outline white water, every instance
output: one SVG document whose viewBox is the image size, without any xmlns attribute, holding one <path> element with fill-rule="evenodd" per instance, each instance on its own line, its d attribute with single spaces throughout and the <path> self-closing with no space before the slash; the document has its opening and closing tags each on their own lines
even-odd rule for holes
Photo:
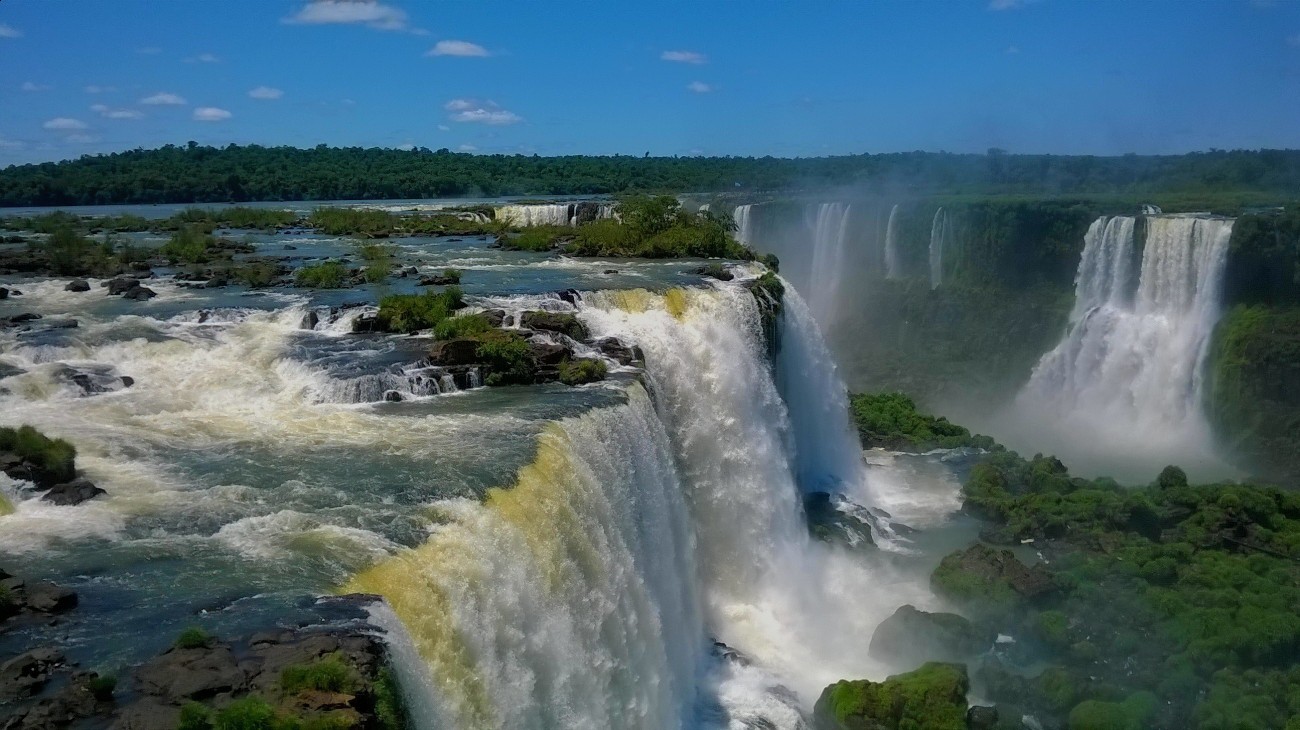
<svg viewBox="0 0 1300 730">
<path fill-rule="evenodd" d="M 933 220 L 929 248 L 929 262 L 931 290 L 936 289 L 942 285 L 943 268 L 943 256 L 945 240 L 948 235 L 949 222 L 944 210 L 941 206 L 936 212 Z"/>
<path fill-rule="evenodd" d="M 505 222 L 511 225 L 523 227 L 540 226 L 575 226 L 579 224 L 578 216 L 579 204 L 568 203 L 566 204 L 531 204 L 498 206 L 494 211 L 496 220 Z M 593 212 L 596 219 L 615 218 L 614 206 L 609 204 L 598 204 Z"/>
<path fill-rule="evenodd" d="M 830 328 L 836 315 L 840 284 L 846 268 L 846 246 L 850 206 L 842 203 L 821 203 L 817 207 L 812 227 L 812 262 L 809 282 L 806 288 L 809 304 L 816 319 L 822 327 Z"/>
<path fill-rule="evenodd" d="M 752 205 L 747 204 L 736 207 L 733 214 L 733 219 L 736 225 L 736 240 L 743 245 L 748 246 L 752 246 L 753 239 L 752 220 L 751 215 L 752 209 Z"/>
<path fill-rule="evenodd" d="M 901 277 L 899 255 L 897 247 L 897 216 L 900 205 L 896 204 L 891 207 L 886 230 L 884 253 L 886 279 L 896 279 Z"/>
<path fill-rule="evenodd" d="M 1018 408 L 1033 421 L 1075 436 L 1062 440 L 1066 458 L 1086 443 L 1089 451 L 1130 456 L 1151 477 L 1163 463 L 1214 464 L 1216 458 L 1202 404 L 1203 367 L 1210 336 L 1221 313 L 1220 291 L 1233 220 L 1168 216 L 1150 218 L 1135 290 L 1133 280 L 1135 219 L 1128 217 L 1102 218 L 1093 223 L 1087 234 L 1076 284 L 1076 304 L 1065 338 L 1039 362 L 1018 401 Z"/>
</svg>

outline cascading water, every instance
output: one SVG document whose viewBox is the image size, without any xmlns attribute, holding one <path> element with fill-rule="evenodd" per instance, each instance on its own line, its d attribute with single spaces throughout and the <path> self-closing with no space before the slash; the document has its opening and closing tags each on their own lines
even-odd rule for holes
<svg viewBox="0 0 1300 730">
<path fill-rule="evenodd" d="M 933 220 L 929 248 L 929 262 L 931 290 L 936 289 L 942 285 L 943 265 L 943 256 L 945 241 L 948 231 L 948 219 L 944 210 L 941 206 L 936 212 Z"/>
<path fill-rule="evenodd" d="M 885 275 L 887 279 L 898 279 L 901 275 L 901 268 L 897 246 L 897 216 L 899 209 L 899 204 L 894 204 L 891 208 L 886 229 L 884 252 Z"/>
<path fill-rule="evenodd" d="M 1169 216 L 1146 218 L 1146 239 L 1135 289 L 1132 269 L 1136 258 L 1134 217 L 1101 218 L 1094 222 L 1087 233 L 1076 285 L 1076 302 L 1068 332 L 1058 346 L 1042 358 L 1017 402 L 1020 410 L 1052 421 L 1075 435 L 1088 434 L 1107 451 L 1146 457 L 1153 463 L 1204 463 L 1213 450 L 1208 426 L 1202 410 L 1202 370 L 1210 336 L 1221 312 L 1220 291 L 1233 221 L 1228 219 Z"/>
<path fill-rule="evenodd" d="M 752 212 L 752 205 L 747 204 L 736 207 L 733 214 L 733 219 L 736 225 L 736 238 L 739 243 L 746 246 L 752 246 L 753 236 L 751 212 Z"/>
<path fill-rule="evenodd" d="M 496 220 L 520 227 L 543 226 L 574 226 L 594 220 L 615 218 L 615 207 L 608 203 L 581 203 L 509 205 L 497 207 L 494 212 Z"/>
<path fill-rule="evenodd" d="M 844 272 L 850 206 L 842 203 L 821 203 L 817 207 L 812 227 L 813 237 L 813 248 L 810 280 L 806 289 L 813 314 L 822 326 L 829 328 L 836 314 L 840 282 Z"/>
</svg>

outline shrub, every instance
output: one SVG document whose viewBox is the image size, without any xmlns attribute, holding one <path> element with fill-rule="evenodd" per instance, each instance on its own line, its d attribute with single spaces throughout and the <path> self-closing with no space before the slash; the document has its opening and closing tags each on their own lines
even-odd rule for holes
<svg viewBox="0 0 1300 730">
<path fill-rule="evenodd" d="M 50 439 L 32 427 L 26 425 L 18 428 L 0 427 L 0 450 L 12 453 L 25 461 L 32 462 L 49 474 L 50 485 L 70 481 L 75 478 L 75 463 L 76 449 L 69 443 L 61 439 Z"/>
<path fill-rule="evenodd" d="M 485 385 L 525 384 L 533 382 L 534 374 L 527 341 L 517 333 L 495 330 L 482 334 L 475 354 L 489 369 L 489 374 L 485 380 Z"/>
<path fill-rule="evenodd" d="M 278 730 L 286 725 L 277 720 L 275 710 L 264 700 L 258 697 L 247 697 L 235 701 L 218 712 L 212 724 L 213 730 Z"/>
<path fill-rule="evenodd" d="M 382 328 L 388 331 L 408 334 L 435 327 L 444 320 L 452 316 L 453 312 L 463 306 L 463 294 L 459 288 L 452 286 L 439 293 L 429 291 L 422 294 L 402 295 L 397 294 L 386 296 L 381 299 L 377 317 Z"/>
<path fill-rule="evenodd" d="M 232 272 L 235 279 L 243 283 L 250 288 L 263 288 L 275 284 L 279 268 L 274 264 L 267 262 L 257 262 L 238 267 Z"/>
<path fill-rule="evenodd" d="M 312 690 L 337 693 L 353 692 L 359 683 L 352 669 L 338 655 L 332 655 L 308 664 L 293 665 L 284 669 L 281 674 L 280 683 L 283 690 L 290 694 L 305 690 Z"/>
<path fill-rule="evenodd" d="M 604 380 L 607 374 L 607 365 L 601 360 L 583 358 L 575 360 L 564 360 L 559 367 L 559 377 L 561 382 L 567 385 L 574 386 Z"/>
<path fill-rule="evenodd" d="M 172 262 L 195 263 L 201 263 L 209 260 L 211 256 L 211 250 L 215 241 L 212 236 L 195 226 L 184 226 L 174 234 L 170 240 L 159 249 L 159 253 Z"/>
<path fill-rule="evenodd" d="M 51 270 L 57 275 L 74 275 L 84 273 L 88 259 L 97 253 L 93 244 L 70 227 L 60 227 L 52 233 L 42 247 L 48 257 Z"/>
<path fill-rule="evenodd" d="M 117 685 L 117 678 L 113 675 L 97 675 L 88 681 L 88 688 L 95 699 L 102 702 L 106 702 L 111 700 Z"/>
<path fill-rule="evenodd" d="M 518 233 L 512 235 L 502 236 L 499 240 L 500 245 L 507 250 L 542 252 L 548 252 L 555 248 L 563 238 L 573 236 L 575 231 L 571 228 L 558 226 L 536 226 L 523 229 Z"/>
<path fill-rule="evenodd" d="M 479 314 L 460 316 L 450 316 L 439 322 L 434 328 L 435 337 L 441 340 L 478 335 L 494 329 L 485 317 Z"/>
<path fill-rule="evenodd" d="M 213 637 L 203 629 L 197 626 L 191 626 L 182 631 L 175 641 L 174 646 L 179 649 L 187 649 L 202 648 L 208 646 L 213 639 Z"/>
<path fill-rule="evenodd" d="M 211 730 L 212 725 L 208 708 L 197 702 L 191 701 L 182 706 L 177 730 Z"/>
<path fill-rule="evenodd" d="M 410 725 L 408 713 L 400 687 L 391 670 L 386 667 L 381 670 L 375 686 L 375 711 L 382 730 L 404 730 Z"/>
<path fill-rule="evenodd" d="M 366 264 L 363 276 L 368 283 L 378 283 L 384 281 L 392 272 L 396 265 L 394 249 L 390 246 L 372 243 L 361 246 L 359 252 L 361 257 Z"/>
<path fill-rule="evenodd" d="M 443 270 L 442 278 L 448 281 L 450 284 L 455 285 L 460 283 L 462 277 L 462 273 L 460 270 L 453 268 L 447 268 Z"/>
<path fill-rule="evenodd" d="M 349 271 L 341 262 L 329 261 L 320 264 L 304 267 L 298 270 L 295 277 L 295 285 L 301 287 L 324 289 L 344 288 L 349 282 Z"/>
</svg>

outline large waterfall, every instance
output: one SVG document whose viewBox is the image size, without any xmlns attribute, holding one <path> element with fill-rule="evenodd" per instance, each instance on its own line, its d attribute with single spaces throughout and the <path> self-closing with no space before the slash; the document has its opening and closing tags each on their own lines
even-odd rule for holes
<svg viewBox="0 0 1300 730">
<path fill-rule="evenodd" d="M 1122 454 L 1148 457 L 1152 460 L 1204 462 L 1213 451 L 1202 404 L 1203 366 L 1211 333 L 1220 313 L 1220 291 L 1233 221 L 1219 218 L 1166 216 L 1145 218 L 1146 236 L 1135 283 L 1134 274 L 1138 259 L 1135 231 L 1139 223 L 1132 217 L 1103 217 L 1094 222 L 1088 231 L 1076 281 L 1076 303 L 1066 335 L 1056 347 L 1042 358 L 1017 403 L 1024 412 L 1056 422 L 1076 437 Z"/>
<path fill-rule="evenodd" d="M 836 312 L 840 281 L 844 274 L 850 205 L 841 203 L 822 203 L 817 205 L 812 227 L 812 260 L 809 284 L 806 289 L 810 306 L 817 320 L 824 327 L 829 327 Z"/>
<path fill-rule="evenodd" d="M 494 212 L 496 220 L 520 227 L 543 226 L 573 226 L 593 220 L 615 218 L 614 204 L 584 202 L 579 203 L 506 205 L 497 207 Z"/>
<path fill-rule="evenodd" d="M 948 235 L 948 217 L 941 206 L 935 213 L 932 225 L 929 247 L 929 265 L 931 289 L 935 289 L 942 285 L 943 269 L 943 256 L 945 241 Z"/>
<path fill-rule="evenodd" d="M 840 677 L 880 675 L 864 646 L 873 628 L 901 599 L 896 591 L 876 602 L 872 586 L 883 580 L 847 554 L 810 540 L 799 503 L 802 490 L 832 489 L 863 503 L 868 499 L 860 448 L 849 427 L 844 390 L 806 307 L 792 289 L 786 292 L 778 370 L 774 378 L 756 300 L 740 285 L 720 285 L 713 289 L 599 292 L 585 295 L 577 313 L 597 337 L 615 335 L 636 342 L 646 354 L 645 386 L 628 385 L 627 402 L 558 422 L 542 436 L 536 459 L 510 488 L 493 490 L 484 502 L 456 501 L 437 505 L 447 521 L 423 544 L 360 574 L 347 588 L 385 594 L 428 668 L 434 689 L 423 702 L 431 723 L 450 727 L 547 728 L 804 727 L 802 718 L 820 688 Z M 709 650 L 711 636 L 747 654 L 754 664 L 718 659 Z M 799 692 L 797 704 L 782 684 Z"/>
<path fill-rule="evenodd" d="M 753 240 L 752 217 L 751 219 L 752 205 L 747 204 L 738 206 L 734 209 L 733 218 L 736 225 L 736 240 L 740 243 L 747 246 L 751 246 Z"/>
<path fill-rule="evenodd" d="M 895 279 L 901 277 L 901 264 L 898 250 L 897 231 L 899 204 L 894 204 L 890 211 L 886 231 L 884 250 L 885 276 L 889 279 Z"/>
</svg>

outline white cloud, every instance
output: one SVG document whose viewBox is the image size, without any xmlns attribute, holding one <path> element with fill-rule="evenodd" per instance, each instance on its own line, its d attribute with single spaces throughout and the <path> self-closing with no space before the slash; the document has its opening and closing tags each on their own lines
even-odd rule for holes
<svg viewBox="0 0 1300 730">
<path fill-rule="evenodd" d="M 417 29 L 408 29 L 407 16 L 403 10 L 372 0 L 315 0 L 309 2 L 293 15 L 281 20 L 287 24 L 321 25 L 326 24 L 361 24 L 374 29 L 386 31 L 408 31 L 420 33 Z"/>
<path fill-rule="evenodd" d="M 48 120 L 43 124 L 43 128 L 48 130 L 63 131 L 72 131 L 88 129 L 88 125 L 82 121 L 72 118 L 61 117 Z"/>
<path fill-rule="evenodd" d="M 444 108 L 450 111 L 462 111 L 475 108 L 478 104 L 478 102 L 466 99 L 453 99 L 445 104 Z"/>
<path fill-rule="evenodd" d="M 696 93 L 708 93 L 714 91 L 715 87 L 700 81 L 693 81 L 685 87 L 689 90 Z"/>
<path fill-rule="evenodd" d="M 479 149 L 475 145 L 469 144 L 462 144 L 458 147 L 458 151 L 465 152 L 475 152 Z"/>
<path fill-rule="evenodd" d="M 665 61 L 695 64 L 703 64 L 707 62 L 707 58 L 704 54 L 692 51 L 678 50 L 664 51 L 661 55 L 661 59 Z"/>
<path fill-rule="evenodd" d="M 487 57 L 492 54 L 480 45 L 470 42 L 458 40 L 444 40 L 439 42 L 424 55 L 429 56 L 477 57 Z"/>
<path fill-rule="evenodd" d="M 277 88 L 265 86 L 260 86 L 253 89 L 248 92 L 249 97 L 260 100 L 275 100 L 280 99 L 283 95 L 283 91 Z"/>
<path fill-rule="evenodd" d="M 196 56 L 184 59 L 188 63 L 192 63 L 196 62 L 201 63 L 218 63 L 222 60 L 214 54 L 210 53 L 202 53 Z"/>
<path fill-rule="evenodd" d="M 0 135 L 0 149 L 22 149 L 26 147 L 25 143 L 21 141 L 8 139 Z"/>
<path fill-rule="evenodd" d="M 93 94 L 113 93 L 117 91 L 116 87 L 108 86 L 88 85 L 83 87 L 84 93 Z"/>
<path fill-rule="evenodd" d="M 444 124 L 440 124 L 436 127 L 441 131 L 450 131 L 450 127 Z"/>
<path fill-rule="evenodd" d="M 193 113 L 193 119 L 197 121 L 214 122 L 228 120 L 233 116 L 230 112 L 224 109 L 213 107 L 197 107 Z"/>
<path fill-rule="evenodd" d="M 37 84 L 33 82 L 29 81 L 23 83 L 20 88 L 23 92 L 41 92 L 50 90 L 52 87 L 48 85 Z"/>
<path fill-rule="evenodd" d="M 466 123 L 482 123 L 492 125 L 507 125 L 522 122 L 523 118 L 512 112 L 502 109 L 494 102 L 469 99 L 453 99 L 445 104 L 444 108 L 453 113 L 450 117 L 451 121 Z"/>
<path fill-rule="evenodd" d="M 98 113 L 103 117 L 109 119 L 140 119 L 144 117 L 143 113 L 137 110 L 129 109 L 115 109 L 102 104 L 97 104 L 90 107 L 91 110 Z"/>
<path fill-rule="evenodd" d="M 395 149 L 403 151 L 411 151 L 415 149 L 415 144 L 408 142 L 397 146 L 396 145 Z"/>
<path fill-rule="evenodd" d="M 19 38 L 23 36 L 22 32 L 6 24 L 0 24 L 0 38 L 6 38 L 10 39 Z"/>
<path fill-rule="evenodd" d="M 184 98 L 176 94 L 164 92 L 159 92 L 157 94 L 141 99 L 139 103 L 149 105 L 183 105 L 187 103 Z"/>
</svg>

